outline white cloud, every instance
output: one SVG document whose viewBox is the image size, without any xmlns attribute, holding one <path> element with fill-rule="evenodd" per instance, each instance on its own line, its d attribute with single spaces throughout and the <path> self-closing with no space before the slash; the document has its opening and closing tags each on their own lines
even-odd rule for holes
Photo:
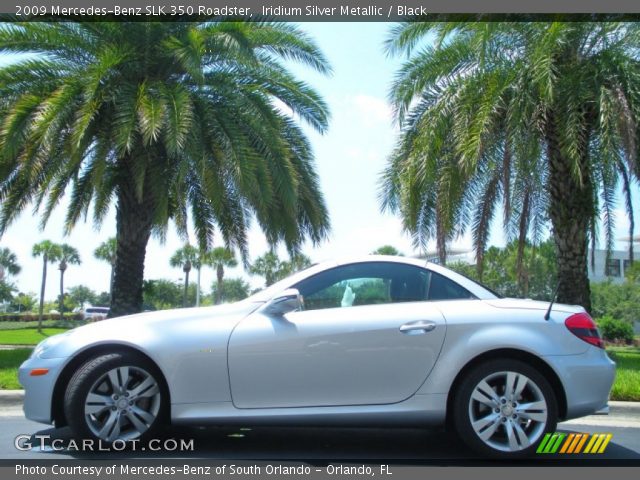
<svg viewBox="0 0 640 480">
<path fill-rule="evenodd" d="M 365 125 L 370 126 L 376 123 L 383 122 L 390 125 L 392 120 L 392 110 L 390 105 L 384 100 L 368 95 L 359 94 L 352 98 L 351 103 L 362 117 L 362 119 Z"/>
</svg>

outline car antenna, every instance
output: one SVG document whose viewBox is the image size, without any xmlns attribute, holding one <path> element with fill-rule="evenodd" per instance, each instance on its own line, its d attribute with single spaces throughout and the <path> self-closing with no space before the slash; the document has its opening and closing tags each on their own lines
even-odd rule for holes
<svg viewBox="0 0 640 480">
<path fill-rule="evenodd" d="M 558 281 L 558 282 L 555 289 L 550 303 L 548 309 L 545 314 L 544 318 L 547 322 L 550 318 L 551 311 L 554 303 L 556 299 L 560 285 L 560 281 Z"/>
</svg>

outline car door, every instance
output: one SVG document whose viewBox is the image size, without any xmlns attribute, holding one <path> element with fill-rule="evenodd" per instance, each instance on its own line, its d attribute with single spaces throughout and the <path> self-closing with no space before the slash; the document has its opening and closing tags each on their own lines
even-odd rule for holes
<svg viewBox="0 0 640 480">
<path fill-rule="evenodd" d="M 244 319 L 231 334 L 228 351 L 228 359 L 232 397 L 237 408 L 262 408 L 383 404 L 399 402 L 411 396 L 425 380 L 437 359 L 444 340 L 446 325 L 443 317 L 437 308 L 425 300 L 431 272 L 415 266 L 393 262 L 365 262 L 339 266 L 317 274 L 294 285 L 304 297 L 305 309 L 280 316 L 269 316 L 258 311 Z"/>
</svg>

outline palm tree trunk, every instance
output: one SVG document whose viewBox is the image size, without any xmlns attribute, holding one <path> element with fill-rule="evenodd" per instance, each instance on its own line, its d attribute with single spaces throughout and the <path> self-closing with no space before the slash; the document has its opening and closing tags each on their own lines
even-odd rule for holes
<svg viewBox="0 0 640 480">
<path fill-rule="evenodd" d="M 117 231 L 116 236 L 116 261 L 114 267 L 109 317 L 115 317 L 140 312 L 142 308 L 143 298 L 142 288 L 144 275 L 144 264 L 147 244 L 150 237 L 152 226 L 152 212 L 153 204 L 149 192 L 149 188 L 145 188 L 144 198 L 141 202 L 137 197 L 134 185 L 130 182 L 124 183 L 119 187 L 116 220 Z"/>
<path fill-rule="evenodd" d="M 197 281 L 196 300 L 196 307 L 200 307 L 200 293 L 201 273 L 201 268 L 197 268 Z"/>
<path fill-rule="evenodd" d="M 110 278 L 110 285 L 109 294 L 111 295 L 113 289 L 114 277 L 115 265 L 113 264 L 111 265 Z"/>
<path fill-rule="evenodd" d="M 583 306 L 589 312 L 591 308 L 590 287 L 587 270 L 588 260 L 588 238 L 589 220 L 593 214 L 593 187 L 591 180 L 587 147 L 588 137 L 585 141 L 580 163 L 583 181 L 579 183 L 572 173 L 570 161 L 561 151 L 557 127 L 551 114 L 548 120 L 546 135 L 549 172 L 550 215 L 553 228 L 553 235 L 556 249 L 558 268 L 558 302 Z"/>
<path fill-rule="evenodd" d="M 223 279 L 224 273 L 224 269 L 222 265 L 218 264 L 216 271 L 217 281 L 217 285 L 215 299 L 215 304 L 217 305 L 221 303 L 222 297 Z"/>
<path fill-rule="evenodd" d="M 64 279 L 63 281 L 65 270 L 61 270 L 60 273 L 60 292 L 59 309 L 60 321 L 64 321 Z"/>
<path fill-rule="evenodd" d="M 184 293 L 183 298 L 183 306 L 185 309 L 188 305 L 188 300 L 187 296 L 188 296 L 189 275 L 189 270 L 186 270 L 185 273 Z"/>
<path fill-rule="evenodd" d="M 38 331 L 40 334 L 42 330 L 43 311 L 46 281 L 48 256 L 45 252 L 43 255 L 43 269 L 41 287 L 39 308 Z"/>
</svg>

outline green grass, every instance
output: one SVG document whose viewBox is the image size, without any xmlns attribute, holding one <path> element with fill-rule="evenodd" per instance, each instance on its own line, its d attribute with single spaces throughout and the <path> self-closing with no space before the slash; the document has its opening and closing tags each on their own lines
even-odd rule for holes
<svg viewBox="0 0 640 480">
<path fill-rule="evenodd" d="M 0 330 L 0 344 L 9 345 L 35 345 L 46 338 L 53 335 L 66 331 L 68 329 L 60 328 L 44 328 L 40 334 L 35 328 L 30 328 L 27 329 Z"/>
<path fill-rule="evenodd" d="M 611 400 L 632 401 L 640 401 L 640 348 L 636 347 L 614 347 L 606 349 L 610 356 L 616 363 L 616 377 L 611 394 Z"/>
<path fill-rule="evenodd" d="M 37 328 L 38 324 L 38 321 L 4 321 L 0 320 L 0 331 L 7 330 L 16 330 Z M 84 321 L 71 321 L 49 320 L 44 320 L 42 323 L 43 328 L 72 328 L 84 324 Z"/>
<path fill-rule="evenodd" d="M 22 388 L 18 382 L 18 368 L 22 362 L 28 358 L 32 350 L 28 348 L 21 348 L 23 349 L 4 350 L 0 350 L 0 389 L 20 389 Z"/>
</svg>

